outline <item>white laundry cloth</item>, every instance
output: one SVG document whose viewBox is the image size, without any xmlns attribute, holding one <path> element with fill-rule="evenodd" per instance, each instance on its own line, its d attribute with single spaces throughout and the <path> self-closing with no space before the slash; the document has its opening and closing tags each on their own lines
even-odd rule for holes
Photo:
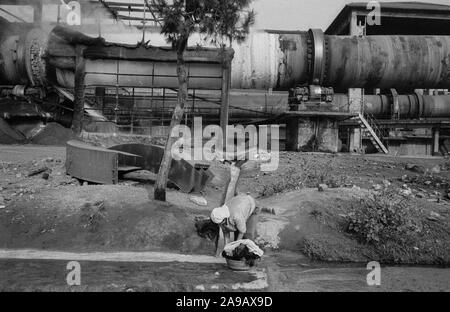
<svg viewBox="0 0 450 312">
<path fill-rule="evenodd" d="M 249 252 L 254 253 L 254 254 L 260 256 L 258 257 L 262 257 L 264 253 L 252 240 L 248 239 L 242 239 L 244 240 L 240 240 L 232 242 L 226 245 L 224 248 L 225 253 L 229 256 L 233 255 L 234 248 L 235 249 L 242 244 L 246 245 L 249 250 Z"/>
</svg>

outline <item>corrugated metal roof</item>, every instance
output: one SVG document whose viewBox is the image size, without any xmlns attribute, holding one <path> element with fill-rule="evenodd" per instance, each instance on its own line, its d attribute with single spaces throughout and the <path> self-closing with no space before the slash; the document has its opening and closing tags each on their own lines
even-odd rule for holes
<svg viewBox="0 0 450 312">
<path fill-rule="evenodd" d="M 420 2 L 410 1 L 412 2 L 381 2 L 381 8 L 387 10 L 385 9 L 402 10 L 411 10 L 432 11 L 450 11 L 450 5 L 446 5 L 430 3 Z M 367 8 L 367 2 L 355 2 L 346 5 L 346 7 L 353 8 Z"/>
<path fill-rule="evenodd" d="M 435 4 L 431 3 L 417 2 L 412 1 L 410 2 L 380 2 L 382 11 L 398 12 L 400 11 L 404 13 L 413 12 L 427 13 L 434 14 L 450 14 L 450 5 Z M 354 2 L 346 5 L 331 24 L 326 31 L 327 34 L 332 33 L 335 28 L 340 24 L 347 20 L 352 11 L 358 9 L 366 10 L 368 2 Z"/>
</svg>

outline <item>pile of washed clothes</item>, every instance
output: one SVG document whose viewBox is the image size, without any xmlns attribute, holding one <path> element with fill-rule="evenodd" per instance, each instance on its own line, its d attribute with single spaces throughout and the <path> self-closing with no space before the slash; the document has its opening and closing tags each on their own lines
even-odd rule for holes
<svg viewBox="0 0 450 312">
<path fill-rule="evenodd" d="M 239 261 L 245 260 L 246 266 L 252 267 L 256 265 L 257 261 L 260 260 L 264 253 L 252 240 L 246 239 L 235 241 L 226 245 L 222 254 L 223 258 Z"/>
<path fill-rule="evenodd" d="M 260 260 L 263 255 L 263 252 L 252 240 L 246 239 L 235 241 L 230 243 L 225 246 L 222 255 L 224 258 L 239 261 L 245 260 L 246 264 L 251 267 L 255 266 L 256 262 Z M 198 235 L 203 238 L 213 241 L 217 240 L 219 233 L 219 226 L 211 221 L 210 218 L 200 217 L 195 218 L 195 225 Z"/>
</svg>

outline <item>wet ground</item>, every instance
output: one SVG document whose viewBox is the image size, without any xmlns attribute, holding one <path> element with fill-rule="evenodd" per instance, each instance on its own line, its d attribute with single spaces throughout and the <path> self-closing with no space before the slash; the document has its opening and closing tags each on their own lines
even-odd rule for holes
<svg viewBox="0 0 450 312">
<path fill-rule="evenodd" d="M 367 269 L 367 263 L 355 263 L 349 264 L 314 262 L 308 262 L 308 260 L 294 253 L 280 253 L 269 258 L 268 262 L 273 264 L 268 266 L 267 271 L 270 290 L 287 292 L 291 291 L 302 292 L 400 292 L 410 291 L 419 292 L 425 291 L 450 292 L 450 269 L 446 268 L 431 267 L 393 266 L 381 266 L 380 273 L 380 285 L 368 285 L 367 277 L 369 273 L 374 272 L 370 269 Z"/>
<path fill-rule="evenodd" d="M 312 263 L 300 255 L 287 253 L 267 255 L 257 268 L 249 272 L 235 272 L 228 269 L 224 263 L 138 262 L 80 261 L 81 286 L 68 286 L 66 278 L 69 273 L 66 260 L 0 260 L 0 291 L 104 291 L 121 292 L 144 291 L 260 291 L 305 291 L 309 292 L 324 291 L 366 291 L 370 292 L 387 291 L 450 291 L 450 269 L 427 267 L 381 267 L 380 276 L 381 286 L 368 286 L 366 275 L 370 273 L 365 264 L 353 264 L 349 265 L 335 264 Z"/>
</svg>

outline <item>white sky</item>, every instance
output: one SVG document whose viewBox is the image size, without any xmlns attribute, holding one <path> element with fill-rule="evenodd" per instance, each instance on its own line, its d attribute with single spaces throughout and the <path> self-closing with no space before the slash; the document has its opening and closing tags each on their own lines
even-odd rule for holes
<svg viewBox="0 0 450 312">
<path fill-rule="evenodd" d="M 295 30 L 306 30 L 310 28 L 319 28 L 326 29 L 346 4 L 353 2 L 366 2 L 368 1 L 332 0 L 254 0 L 254 8 L 257 14 L 256 21 L 256 27 L 264 29 Z M 450 0 L 421 0 L 421 2 L 450 5 Z M 409 1 L 387 0 L 380 2 L 407 2 Z"/>
<path fill-rule="evenodd" d="M 261 29 L 298 30 L 306 30 L 310 28 L 321 28 L 324 30 L 330 25 L 332 21 L 347 3 L 356 2 L 360 2 L 357 0 L 267 0 L 254 0 L 253 7 L 257 14 L 256 19 L 256 28 Z M 12 12 L 22 17 L 27 16 L 25 19 L 32 19 L 32 11 L 28 13 L 18 11 L 12 7 L 7 7 Z M 424 2 L 450 5 L 450 0 L 420 0 Z M 144 3 L 144 0 L 120 0 L 121 2 Z M 395 0 L 384 0 L 380 2 L 406 2 Z M 0 16 L 8 17 L 2 13 Z M 54 12 L 45 12 L 49 14 Z M 55 13 L 50 15 L 57 15 Z M 64 1 L 69 2 L 69 0 Z"/>
<path fill-rule="evenodd" d="M 307 30 L 311 28 L 320 28 L 325 30 L 346 4 L 359 1 L 357 0 L 254 0 L 252 5 L 257 15 L 255 29 L 262 29 L 287 30 Z M 109 41 L 134 44 L 142 39 L 142 35 L 140 31 L 133 33 L 130 32 L 127 36 L 110 34 L 106 34 L 107 25 L 102 35 Z M 32 21 L 32 8 L 25 10 L 23 6 L 19 7 L 7 6 L 1 5 L 13 13 L 23 18 L 28 21 Z M 55 8 L 46 7 L 44 13 L 44 20 L 49 21 L 56 21 L 57 12 Z M 450 5 L 450 0 L 422 0 L 422 2 Z M 164 45 L 165 41 L 162 39 L 157 40 L 152 37 L 152 44 L 157 45 Z M 118 0 L 122 2 L 144 3 L 144 0 Z M 13 20 L 5 14 L 0 11 L 0 16 Z M 383 2 L 398 2 L 398 0 L 384 0 Z M 107 24 L 105 19 L 104 24 Z M 69 0 L 64 1 L 69 2 Z"/>
</svg>

